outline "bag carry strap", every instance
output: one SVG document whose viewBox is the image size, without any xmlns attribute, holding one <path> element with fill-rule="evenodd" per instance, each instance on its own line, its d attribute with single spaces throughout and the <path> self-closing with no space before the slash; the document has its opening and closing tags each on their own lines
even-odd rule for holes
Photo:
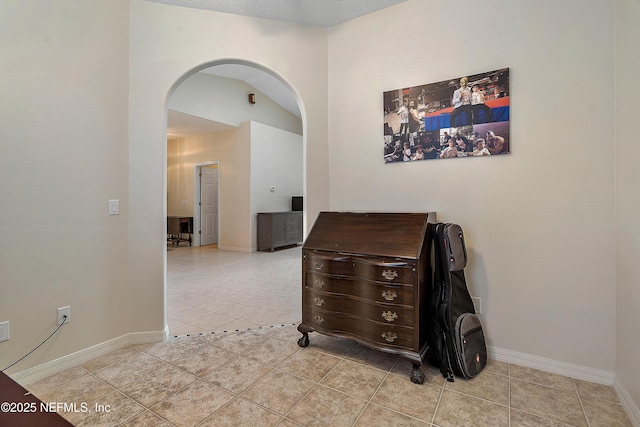
<svg viewBox="0 0 640 427">
<path fill-rule="evenodd" d="M 435 258 L 435 264 L 434 281 L 439 284 L 440 293 L 438 303 L 438 311 L 436 315 L 440 323 L 440 326 L 443 331 L 449 331 L 450 327 L 447 317 L 448 305 L 447 299 L 450 297 L 449 292 L 450 292 L 445 272 L 448 265 L 444 257 L 443 243 L 444 239 L 444 224 L 438 223 L 434 234 Z"/>
<path fill-rule="evenodd" d="M 451 362 L 447 345 L 446 333 L 443 329 L 442 333 L 444 342 L 443 349 L 444 354 L 441 361 L 440 371 L 444 378 L 449 382 L 454 382 L 454 374 L 451 366 Z"/>
</svg>

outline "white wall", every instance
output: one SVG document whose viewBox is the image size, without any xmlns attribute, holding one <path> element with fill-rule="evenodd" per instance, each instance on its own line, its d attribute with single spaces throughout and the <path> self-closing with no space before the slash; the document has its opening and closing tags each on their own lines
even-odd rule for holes
<svg viewBox="0 0 640 427">
<path fill-rule="evenodd" d="M 638 186 L 640 179 L 640 158 L 634 154 L 638 147 L 637 126 L 638 101 L 640 97 L 640 83 L 637 75 L 640 68 L 640 57 L 637 52 L 637 43 L 640 38 L 640 32 L 637 24 L 640 20 L 640 4 L 635 0 L 617 0 L 616 5 L 617 44 L 616 69 L 616 194 L 617 282 L 617 339 L 616 353 L 617 359 L 616 378 L 626 389 L 629 395 L 636 404 L 636 408 L 640 407 L 640 366 L 637 359 L 640 354 L 640 342 L 637 338 L 640 321 L 640 267 L 638 263 L 640 256 L 640 226 L 638 222 L 638 212 L 640 212 L 640 201 Z M 640 411 L 635 421 L 640 425 Z"/>
<path fill-rule="evenodd" d="M 576 0 L 523 2 L 485 1 L 479 10 L 462 0 L 410 1 L 329 29 L 329 78 L 331 209 L 415 211 L 437 210 L 440 220 L 460 223 L 465 230 L 470 259 L 467 275 L 472 293 L 483 299 L 483 320 L 491 347 L 585 367 L 611 377 L 615 367 L 615 316 L 616 312 L 614 210 L 614 10 L 610 2 Z M 383 164 L 382 121 L 383 117 L 382 92 L 496 69 L 510 66 L 511 88 L 511 156 L 418 162 L 407 164 Z M 455 18 L 469 8 L 469 25 L 454 25 Z M 472 17 L 483 23 L 481 30 L 471 21 Z"/>
<path fill-rule="evenodd" d="M 195 176 L 196 164 L 219 162 L 226 164 L 232 162 L 233 166 L 230 170 L 234 169 L 249 173 L 249 162 L 242 162 L 242 148 L 248 147 L 234 148 L 243 145 L 238 139 L 237 130 L 212 133 L 195 133 L 184 138 L 169 138 L 167 142 L 167 216 L 194 216 Z M 181 204 L 183 200 L 187 201 L 186 205 Z"/>
<path fill-rule="evenodd" d="M 291 209 L 291 195 L 303 195 L 303 168 L 302 137 L 296 134 L 251 121 L 251 207 L 254 214 L 258 212 L 287 211 Z M 271 186 L 275 187 L 275 191 L 271 191 Z"/>
<path fill-rule="evenodd" d="M 46 2 L 34 0 L 3 0 L 0 4 L 0 147 L 0 234 L 5 239 L 0 251 L 0 321 L 10 321 L 11 339 L 0 343 L 0 370 L 35 347 L 56 328 L 56 308 L 71 305 L 71 320 L 53 339 L 8 372 L 15 373 L 128 333 L 132 328 L 129 312 L 128 241 L 129 224 L 128 123 L 128 0 L 99 0 L 88 2 L 73 0 Z M 108 216 L 108 199 L 120 199 L 120 215 Z M 161 316 L 156 316 L 155 322 L 144 330 L 162 330 Z"/>
<path fill-rule="evenodd" d="M 158 314 L 162 317 L 165 250 L 163 233 L 166 213 L 165 176 L 166 153 L 165 104 L 173 89 L 193 71 L 228 60 L 253 63 L 276 74 L 291 86 L 301 100 L 304 126 L 307 215 L 314 218 L 317 211 L 328 208 L 327 92 L 326 29 L 163 5 L 137 0 L 131 0 L 130 44 L 131 48 L 130 77 L 130 201 L 130 220 L 137 226 L 131 230 L 129 241 L 132 278 L 131 304 L 138 310 L 132 314 L 132 325 L 137 330 L 153 330 L 159 327 Z M 250 243 L 250 235 L 243 237 L 243 243 Z M 235 230 L 237 237 L 240 233 L 251 230 Z"/>
<path fill-rule="evenodd" d="M 303 143 L 300 135 L 254 122 L 251 122 L 251 191 L 252 235 L 251 246 L 254 251 L 257 247 L 257 212 L 287 211 L 291 210 L 291 195 L 303 195 Z M 270 191 L 273 185 L 276 191 Z"/>
<path fill-rule="evenodd" d="M 58 338 L 8 372 L 17 372 L 129 333 L 163 330 L 165 324 L 164 301 L 166 186 L 166 100 L 173 87 L 195 68 L 229 60 L 252 62 L 281 76 L 304 102 L 306 157 L 314 160 L 306 166 L 310 177 L 305 182 L 310 215 L 328 206 L 327 161 L 326 30 L 132 0 L 83 2 L 76 0 L 59 0 L 52 4 L 26 0 L 8 0 L 0 3 L 2 93 L 1 112 L 2 155 L 0 172 L 3 201 L 1 231 L 11 244 L 3 246 L 0 262 L 1 280 L 0 321 L 11 321 L 11 339 L 0 344 L 0 364 L 2 368 L 28 351 L 55 328 L 56 307 L 72 305 L 72 321 Z M 107 216 L 107 200 L 120 199 L 120 216 Z M 238 185 L 248 185 L 248 175 L 237 171 Z M 250 229 L 243 227 L 243 243 L 250 244 Z M 249 130 L 240 128 L 241 137 L 248 141 Z M 300 61 L 290 61 L 293 53 Z"/>
<path fill-rule="evenodd" d="M 194 195 L 193 170 L 195 163 L 199 162 L 199 156 L 194 159 L 187 159 L 184 157 L 190 153 L 187 147 L 187 141 L 194 140 L 210 140 L 212 146 L 215 138 L 215 133 L 193 134 L 188 138 L 168 138 L 167 143 L 167 216 L 193 216 Z M 181 204 L 181 200 L 187 200 L 186 206 Z M 211 160 L 211 156 L 206 156 L 206 161 Z"/>
<path fill-rule="evenodd" d="M 185 138 L 168 140 L 167 165 L 167 215 L 193 215 L 193 205 L 195 170 L 195 165 L 215 161 L 220 162 L 220 192 L 219 247 L 246 251 L 250 251 L 250 179 L 251 173 L 248 153 L 250 149 L 250 133 L 248 124 L 242 124 L 238 130 L 213 133 L 196 134 Z M 188 206 L 181 205 L 179 200 L 188 200 Z"/>
</svg>

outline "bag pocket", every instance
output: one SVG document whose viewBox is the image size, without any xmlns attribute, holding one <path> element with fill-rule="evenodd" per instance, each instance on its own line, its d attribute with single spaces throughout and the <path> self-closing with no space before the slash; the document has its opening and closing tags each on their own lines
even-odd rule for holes
<svg viewBox="0 0 640 427">
<path fill-rule="evenodd" d="M 487 362 L 487 353 L 484 334 L 480 320 L 475 314 L 469 313 L 463 313 L 457 318 L 454 331 L 455 337 L 454 341 L 456 349 L 456 364 L 460 375 L 465 378 L 469 379 L 474 377 L 481 372 Z"/>
<path fill-rule="evenodd" d="M 461 270 L 467 265 L 467 255 L 462 228 L 457 224 L 447 224 L 444 229 L 446 250 L 445 250 L 449 268 L 449 271 L 456 271 Z"/>
</svg>

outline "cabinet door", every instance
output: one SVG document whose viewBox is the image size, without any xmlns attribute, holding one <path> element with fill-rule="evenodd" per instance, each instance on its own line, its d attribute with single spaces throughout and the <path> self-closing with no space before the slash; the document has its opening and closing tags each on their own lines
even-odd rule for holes
<svg viewBox="0 0 640 427">
<path fill-rule="evenodd" d="M 283 246 L 287 244 L 287 215 L 283 214 L 272 214 L 272 243 L 274 247 Z"/>
<path fill-rule="evenodd" d="M 295 244 L 302 241 L 302 214 L 297 212 L 287 214 L 287 244 Z"/>
</svg>

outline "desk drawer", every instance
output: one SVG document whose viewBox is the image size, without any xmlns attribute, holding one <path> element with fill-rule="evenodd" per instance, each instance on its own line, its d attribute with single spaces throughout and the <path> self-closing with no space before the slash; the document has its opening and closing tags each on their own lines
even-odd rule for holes
<svg viewBox="0 0 640 427">
<path fill-rule="evenodd" d="M 370 258 L 354 256 L 346 254 L 333 254 L 331 253 L 323 254 L 312 252 L 307 252 L 304 254 L 305 264 L 305 271 L 342 276 L 355 276 L 364 279 L 389 283 L 398 283 L 409 284 L 413 283 L 416 275 L 415 263 L 399 260 Z"/>
<path fill-rule="evenodd" d="M 338 295 L 321 292 L 316 292 L 307 288 L 303 294 L 303 307 L 320 308 L 325 311 L 337 313 L 350 314 L 357 317 L 370 320 L 374 322 L 393 325 L 414 326 L 414 307 L 378 303 L 351 296 Z"/>
<path fill-rule="evenodd" d="M 337 255 L 332 256 L 330 255 L 322 255 L 314 253 L 307 253 L 304 255 L 305 263 L 305 270 L 311 272 L 345 276 L 354 276 L 354 264 L 352 258 L 347 255 L 343 256 Z"/>
<path fill-rule="evenodd" d="M 410 350 L 416 351 L 415 329 L 411 327 L 381 324 L 346 313 L 334 313 L 320 309 L 308 308 L 303 309 L 303 322 L 319 332 L 351 337 L 365 341 L 372 345 L 386 347 Z"/>
<path fill-rule="evenodd" d="M 414 287 L 409 285 L 395 284 L 387 284 L 378 282 L 362 280 L 354 277 L 339 277 L 312 272 L 305 272 L 305 284 L 306 288 L 329 293 L 357 296 L 368 300 L 386 304 L 394 304 L 411 306 L 415 306 Z"/>
<path fill-rule="evenodd" d="M 358 277 L 369 280 L 378 281 L 386 283 L 399 283 L 412 284 L 415 276 L 415 264 L 402 261 L 388 260 L 380 260 L 363 258 L 359 258 L 354 261 L 354 269 Z"/>
</svg>

